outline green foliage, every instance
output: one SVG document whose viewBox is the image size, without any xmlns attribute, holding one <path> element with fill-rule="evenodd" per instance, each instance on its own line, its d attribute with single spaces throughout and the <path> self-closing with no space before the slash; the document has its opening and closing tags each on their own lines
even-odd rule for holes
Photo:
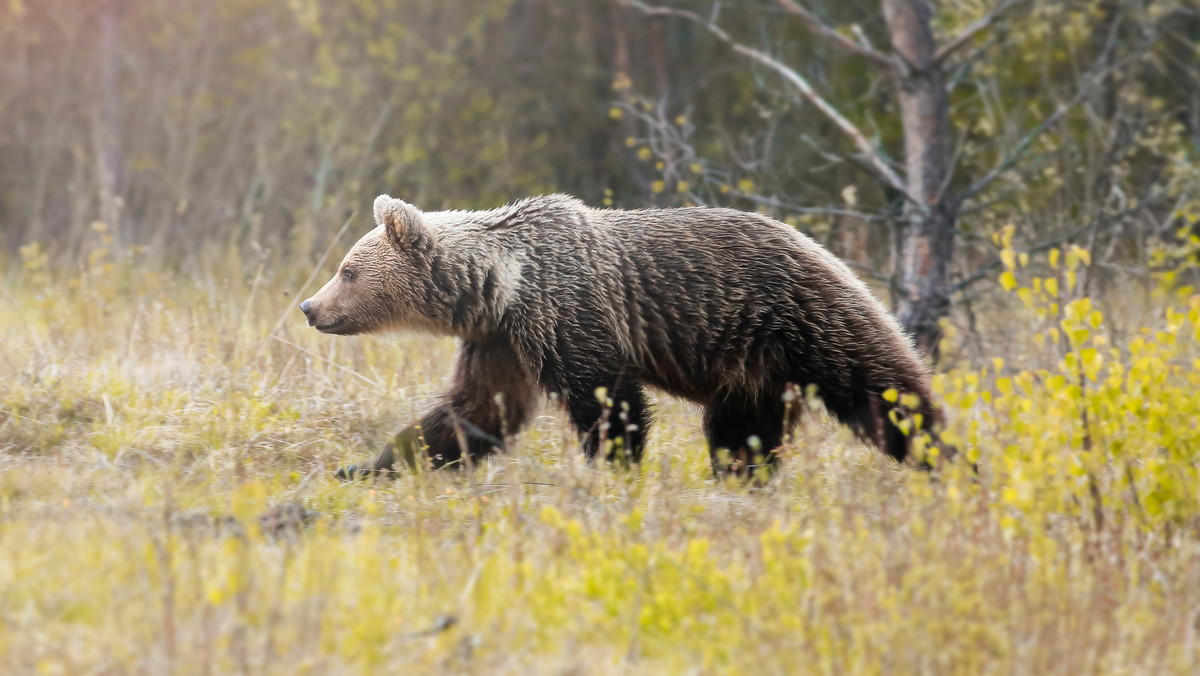
<svg viewBox="0 0 1200 676">
<path fill-rule="evenodd" d="M 765 73 L 741 66 L 693 25 L 624 16 L 612 3 L 496 0 L 465 5 L 430 0 L 125 2 L 119 48 L 123 180 L 119 218 L 98 222 L 104 98 L 93 82 L 103 51 L 96 10 L 59 0 L 0 4 L 0 106 L 11 126 L 0 173 L 0 323 L 0 655 L 12 673 L 796 673 L 1191 673 L 1197 661 L 1200 523 L 1200 298 L 1196 142 L 1194 19 L 1176 3 L 1028 2 L 958 53 L 950 68 L 957 192 L 997 166 L 1041 120 L 1075 97 L 1097 68 L 1126 63 L 1034 140 L 1026 157 L 961 206 L 954 314 L 945 321 L 937 389 L 960 460 L 928 474 L 897 467 L 807 406 L 803 431 L 783 449 L 783 472 L 766 487 L 747 489 L 713 482 L 695 410 L 664 399 L 646 463 L 632 472 L 583 465 L 573 434 L 552 410 L 473 475 L 419 472 L 380 484 L 338 484 L 332 469 L 371 456 L 444 386 L 454 354 L 451 341 L 419 337 L 335 339 L 307 330 L 291 302 L 331 229 L 380 191 L 401 194 L 427 208 L 488 206 L 533 193 L 564 189 L 604 207 L 720 202 L 770 212 L 815 234 L 884 281 L 891 275 L 894 197 L 857 166 L 842 135 Z M 720 21 L 733 35 L 794 65 L 892 160 L 904 155 L 894 96 L 862 60 L 837 54 L 798 23 L 755 3 L 726 7 Z M 881 17 L 852 5 L 805 2 L 842 35 L 886 45 Z M 993 3 L 938 2 L 939 41 L 982 18 Z M 918 419 L 902 420 L 937 463 Z"/>
<path fill-rule="evenodd" d="M 1084 245 L 1106 264 L 1093 276 L 1138 277 L 1149 258 L 1174 263 L 1188 259 L 1191 251 L 1166 234 L 1189 225 L 1197 186 L 1195 162 L 1197 107 L 1173 81 L 1200 81 L 1194 45 L 1199 23 L 1186 3 L 1164 2 L 1143 6 L 1096 0 L 1057 2 L 995 3 L 968 0 L 937 3 L 933 40 L 943 48 L 1002 4 L 1010 9 L 940 63 L 947 81 L 952 138 L 924 138 L 922 144 L 939 144 L 953 171 L 938 196 L 956 215 L 955 258 L 950 274 L 956 298 L 988 306 L 1005 302 L 979 290 L 979 265 L 996 254 L 990 238 L 1012 224 L 1031 250 L 1065 243 Z M 878 280 L 897 284 L 896 241 L 904 239 L 897 221 L 906 201 L 871 170 L 852 138 L 775 70 L 738 54 L 699 24 L 679 17 L 663 19 L 700 35 L 671 47 L 708 79 L 694 92 L 681 65 L 669 89 L 642 74 L 617 72 L 612 86 L 631 164 L 642 173 L 642 195 L 657 205 L 716 204 L 766 212 L 801 228 Z M 765 6 L 719 14 L 719 25 L 737 45 L 761 52 L 808 82 L 828 107 L 836 109 L 903 178 L 907 143 L 902 130 L 897 78 L 872 60 L 848 52 L 786 12 L 772 12 Z M 891 40 L 881 12 L 865 16 L 860 8 L 837 3 L 801 2 L 819 20 L 856 44 L 887 52 Z M 670 3 L 708 14 L 703 3 Z"/>
<path fill-rule="evenodd" d="M 174 3 L 121 3 L 114 45 L 95 26 L 107 3 L 82 9 L 61 0 L 0 8 L 0 107 L 22 133 L 0 167 L 0 236 L 13 247 L 37 240 L 54 255 L 76 255 L 98 213 L 106 179 L 96 168 L 110 161 L 120 170 L 120 218 L 109 224 L 118 255 L 143 244 L 173 262 L 202 248 L 227 246 L 230 241 L 310 256 L 319 229 L 339 224 L 354 207 L 383 192 L 400 195 L 426 208 L 494 206 L 517 197 L 565 189 L 597 202 L 604 188 L 619 187 L 620 154 L 608 155 L 610 130 L 596 94 L 608 80 L 596 46 L 605 38 L 585 32 L 609 5 L 495 0 L 465 4 L 411 0 L 327 1 L 223 0 Z M 97 160 L 98 113 L 110 104 L 120 112 L 112 131 L 120 139 L 113 152 Z M 115 62 L 119 88 L 105 92 L 96 87 L 96 67 L 107 59 Z M 516 29 L 537 33 L 536 41 L 513 38 Z"/>
<path fill-rule="evenodd" d="M 35 247 L 13 266 L 0 305 L 0 367 L 7 373 L 0 397 L 0 596 L 9 610 L 0 631 L 0 652 L 13 673 L 127 672 L 422 673 L 680 673 L 792 672 L 798 663 L 823 673 L 1031 671 L 1041 673 L 1189 673 L 1197 660 L 1193 617 L 1200 581 L 1194 562 L 1200 506 L 1196 497 L 1200 376 L 1200 297 L 1186 296 L 1131 332 L 1115 331 L 1124 311 L 1081 291 L 1091 255 L 1080 247 L 1021 253 L 1011 228 L 995 238 L 1016 308 L 1007 352 L 938 373 L 934 384 L 950 420 L 944 435 L 969 462 L 946 464 L 932 476 L 901 467 L 851 440 L 811 405 L 799 436 L 783 449 L 783 471 L 766 488 L 714 484 L 694 409 L 664 399 L 647 462 L 634 473 L 584 465 L 572 433 L 552 410 L 473 475 L 407 472 L 393 482 L 340 484 L 331 477 L 335 466 L 372 454 L 445 383 L 453 343 L 423 338 L 345 340 L 311 333 L 279 289 L 297 284 L 299 269 L 243 277 L 244 262 L 230 258 L 198 280 L 147 272 L 137 263 L 102 263 L 76 277 L 46 269 Z M 953 355 L 962 336 L 949 330 L 944 351 Z"/>
</svg>

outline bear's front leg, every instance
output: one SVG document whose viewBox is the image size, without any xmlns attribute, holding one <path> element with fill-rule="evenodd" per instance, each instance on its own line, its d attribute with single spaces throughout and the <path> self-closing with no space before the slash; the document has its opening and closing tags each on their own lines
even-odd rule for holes
<svg viewBox="0 0 1200 676">
<path fill-rule="evenodd" d="M 397 459 L 402 457 L 409 468 L 417 467 L 416 459 L 420 450 L 420 443 L 421 429 L 416 425 L 411 425 L 399 433 L 386 445 L 378 458 L 373 462 L 367 465 L 359 465 L 355 464 L 339 468 L 335 474 L 336 478 L 342 480 L 364 478 L 373 474 L 394 472 Z"/>
<path fill-rule="evenodd" d="M 507 341 L 498 338 L 484 341 L 465 341 L 460 350 L 451 389 L 441 397 L 442 401 L 423 416 L 420 422 L 399 432 L 374 462 L 366 466 L 352 466 L 338 470 L 337 478 L 356 478 L 395 470 L 400 462 L 411 468 L 422 466 L 427 458 L 433 468 L 460 464 L 464 450 L 474 459 L 503 447 L 503 438 L 520 430 L 528 420 L 536 402 L 536 384 L 522 369 L 516 355 Z"/>
</svg>

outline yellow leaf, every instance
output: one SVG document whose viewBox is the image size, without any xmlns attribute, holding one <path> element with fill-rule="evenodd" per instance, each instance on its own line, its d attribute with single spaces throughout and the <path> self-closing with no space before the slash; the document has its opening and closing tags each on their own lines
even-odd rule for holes
<svg viewBox="0 0 1200 676">
<path fill-rule="evenodd" d="M 1054 297 L 1058 297 L 1059 290 L 1059 286 L 1057 278 L 1047 278 L 1045 281 L 1045 288 L 1048 293 Z"/>
<path fill-rule="evenodd" d="M 1015 288 L 1016 288 L 1017 284 L 1015 277 L 1011 271 L 1005 271 L 1000 277 L 1000 284 L 1005 291 L 1010 291 Z"/>
<path fill-rule="evenodd" d="M 1049 251 L 1048 260 L 1050 265 L 1053 269 L 1057 269 L 1060 255 L 1060 250 L 1057 248 L 1053 248 Z"/>
<path fill-rule="evenodd" d="M 677 192 L 684 193 L 688 192 L 690 188 L 689 182 L 681 180 L 677 182 Z"/>
<path fill-rule="evenodd" d="M 894 388 L 888 388 L 881 394 L 884 400 L 890 403 L 894 403 L 899 399 L 899 395 L 898 391 Z"/>
<path fill-rule="evenodd" d="M 665 184 L 663 180 L 657 180 L 652 183 L 652 191 L 656 194 L 662 193 L 665 188 Z"/>
<path fill-rule="evenodd" d="M 614 106 L 610 108 L 609 113 L 609 117 L 614 120 L 618 120 L 622 119 L 623 115 L 623 111 L 619 108 Z"/>
<path fill-rule="evenodd" d="M 1005 267 L 1012 270 L 1015 266 L 1015 254 L 1013 250 L 1006 248 L 1000 252 L 1000 257 Z"/>
</svg>

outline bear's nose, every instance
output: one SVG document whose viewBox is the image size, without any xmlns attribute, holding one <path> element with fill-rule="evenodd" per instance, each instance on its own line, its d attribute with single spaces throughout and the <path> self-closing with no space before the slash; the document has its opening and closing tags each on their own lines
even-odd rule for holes
<svg viewBox="0 0 1200 676">
<path fill-rule="evenodd" d="M 309 321 L 310 326 L 313 320 L 312 308 L 310 299 L 304 301 L 300 304 L 300 308 L 304 313 Z"/>
</svg>

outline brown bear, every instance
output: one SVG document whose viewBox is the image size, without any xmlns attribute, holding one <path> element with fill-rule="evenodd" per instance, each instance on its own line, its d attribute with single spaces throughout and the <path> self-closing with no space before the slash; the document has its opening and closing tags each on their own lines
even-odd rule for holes
<svg viewBox="0 0 1200 676">
<path fill-rule="evenodd" d="M 812 384 L 828 410 L 861 437 L 901 462 L 909 455 L 910 437 L 895 425 L 898 413 L 931 426 L 940 417 L 930 398 L 928 369 L 895 319 L 839 259 L 796 229 L 759 214 L 705 207 L 637 210 L 592 209 L 569 195 L 533 197 L 490 211 L 421 212 L 409 203 L 383 195 L 374 200 L 376 227 L 354 245 L 331 280 L 301 307 L 312 327 L 341 336 L 405 327 L 459 337 L 462 342 L 451 388 L 420 422 L 400 433 L 373 465 L 339 473 L 351 476 L 393 468 L 398 455 L 412 464 L 424 450 L 435 467 L 491 452 L 527 422 L 542 391 L 565 404 L 589 460 L 599 453 L 639 461 L 652 418 L 644 388 L 649 386 L 704 406 L 703 425 L 716 472 L 744 472 L 760 464 L 772 465 L 797 409 L 784 394 Z M 919 396 L 917 411 L 906 412 L 883 399 L 888 389 Z"/>
</svg>

